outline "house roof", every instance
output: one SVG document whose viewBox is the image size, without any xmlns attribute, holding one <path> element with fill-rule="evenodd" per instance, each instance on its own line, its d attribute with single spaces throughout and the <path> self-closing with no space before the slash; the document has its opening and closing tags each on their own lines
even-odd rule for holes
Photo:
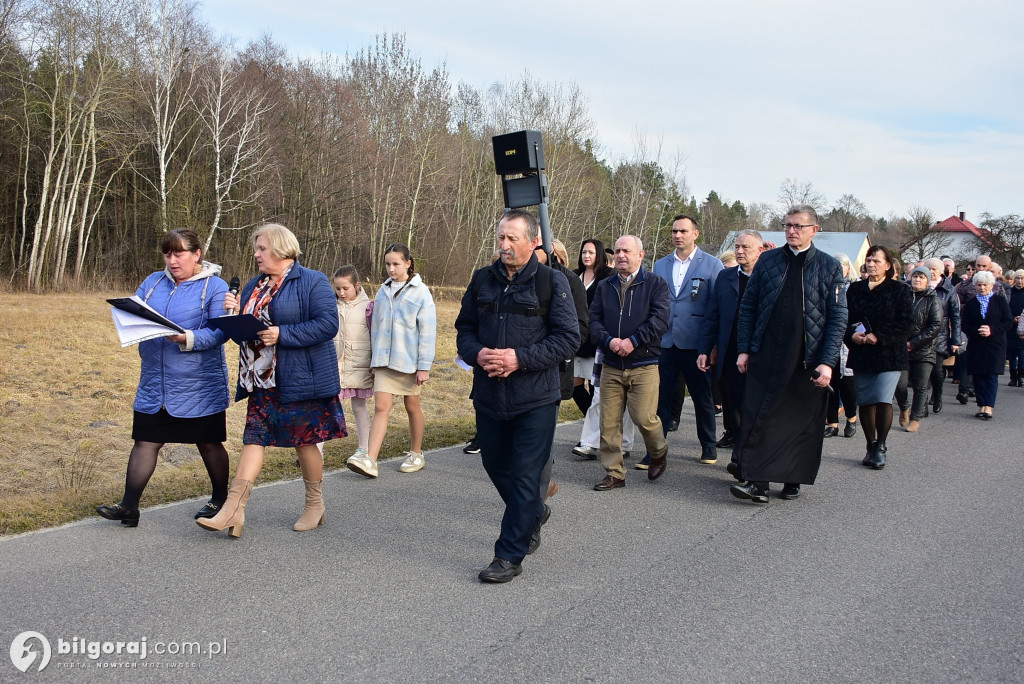
<svg viewBox="0 0 1024 684">
<path fill-rule="evenodd" d="M 955 215 L 933 225 L 931 230 L 936 231 L 954 233 L 970 233 L 980 238 L 985 239 L 986 235 L 979 227 L 969 221 L 963 220 Z"/>
</svg>

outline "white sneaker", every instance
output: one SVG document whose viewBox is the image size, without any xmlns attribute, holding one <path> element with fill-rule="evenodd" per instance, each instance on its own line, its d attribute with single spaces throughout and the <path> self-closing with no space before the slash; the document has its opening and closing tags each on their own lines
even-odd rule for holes
<svg viewBox="0 0 1024 684">
<path fill-rule="evenodd" d="M 369 478 L 378 478 L 378 469 L 376 461 L 369 458 L 366 451 L 360 448 L 346 461 L 346 466 L 351 470 Z"/>
<path fill-rule="evenodd" d="M 571 453 L 574 455 L 584 459 L 595 460 L 600 454 L 600 449 L 594 447 L 578 445 L 572 449 Z"/>
<path fill-rule="evenodd" d="M 421 453 L 409 452 L 405 452 L 406 457 L 400 467 L 400 472 L 412 473 L 420 470 L 425 466 L 425 461 Z"/>
</svg>

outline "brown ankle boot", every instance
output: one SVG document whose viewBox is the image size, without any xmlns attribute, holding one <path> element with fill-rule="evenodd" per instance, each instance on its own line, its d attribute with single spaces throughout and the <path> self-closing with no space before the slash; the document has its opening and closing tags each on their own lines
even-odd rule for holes
<svg viewBox="0 0 1024 684">
<path fill-rule="evenodd" d="M 244 510 L 253 486 L 253 482 L 234 477 L 227 498 L 217 515 L 211 518 L 200 518 L 195 521 L 201 527 L 208 530 L 217 531 L 229 528 L 229 535 L 236 538 L 240 537 L 245 519 Z"/>
<path fill-rule="evenodd" d="M 305 506 L 302 515 L 293 527 L 293 531 L 308 531 L 313 530 L 324 523 L 325 517 L 325 508 L 322 496 L 322 480 L 314 482 L 304 480 L 305 490 Z"/>
</svg>

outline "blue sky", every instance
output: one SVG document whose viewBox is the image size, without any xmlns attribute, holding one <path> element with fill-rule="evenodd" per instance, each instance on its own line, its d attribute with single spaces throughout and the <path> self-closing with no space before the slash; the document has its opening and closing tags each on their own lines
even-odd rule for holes
<svg viewBox="0 0 1024 684">
<path fill-rule="evenodd" d="M 713 189 L 730 200 L 773 203 L 785 178 L 809 181 L 831 201 L 848 192 L 862 200 L 874 215 L 904 214 L 911 205 L 927 206 L 940 220 L 961 210 L 974 220 L 981 212 L 1024 214 L 1024 14 L 1024 3 L 984 0 L 968 3 L 945 0 L 860 0 L 720 0 L 715 3 L 556 0 L 497 3 L 392 0 L 386 3 L 246 0 L 206 0 L 199 11 L 217 32 L 234 36 L 241 44 L 267 30 L 295 56 L 355 52 L 373 43 L 377 33 L 405 32 L 409 49 L 429 67 L 446 62 L 453 85 L 463 80 L 479 88 L 520 77 L 527 69 L 538 81 L 576 82 L 588 98 L 600 145 L 609 161 L 630 157 L 638 131 L 661 153 L 663 166 L 680 157 L 690 191 L 700 199 Z"/>
</svg>

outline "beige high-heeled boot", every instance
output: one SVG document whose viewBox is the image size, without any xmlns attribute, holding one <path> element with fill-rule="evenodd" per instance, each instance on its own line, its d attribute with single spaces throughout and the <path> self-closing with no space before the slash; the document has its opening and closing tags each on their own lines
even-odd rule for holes
<svg viewBox="0 0 1024 684">
<path fill-rule="evenodd" d="M 229 536 L 236 538 L 240 537 L 245 519 L 244 510 L 253 486 L 253 482 L 234 477 L 227 498 L 217 515 L 211 518 L 200 518 L 195 521 L 199 526 L 208 530 L 219 531 L 229 527 Z"/>
<path fill-rule="evenodd" d="M 325 518 L 325 508 L 322 496 L 322 480 L 315 482 L 303 480 L 305 487 L 305 506 L 302 515 L 293 526 L 293 531 L 311 531 L 324 524 Z"/>
</svg>

